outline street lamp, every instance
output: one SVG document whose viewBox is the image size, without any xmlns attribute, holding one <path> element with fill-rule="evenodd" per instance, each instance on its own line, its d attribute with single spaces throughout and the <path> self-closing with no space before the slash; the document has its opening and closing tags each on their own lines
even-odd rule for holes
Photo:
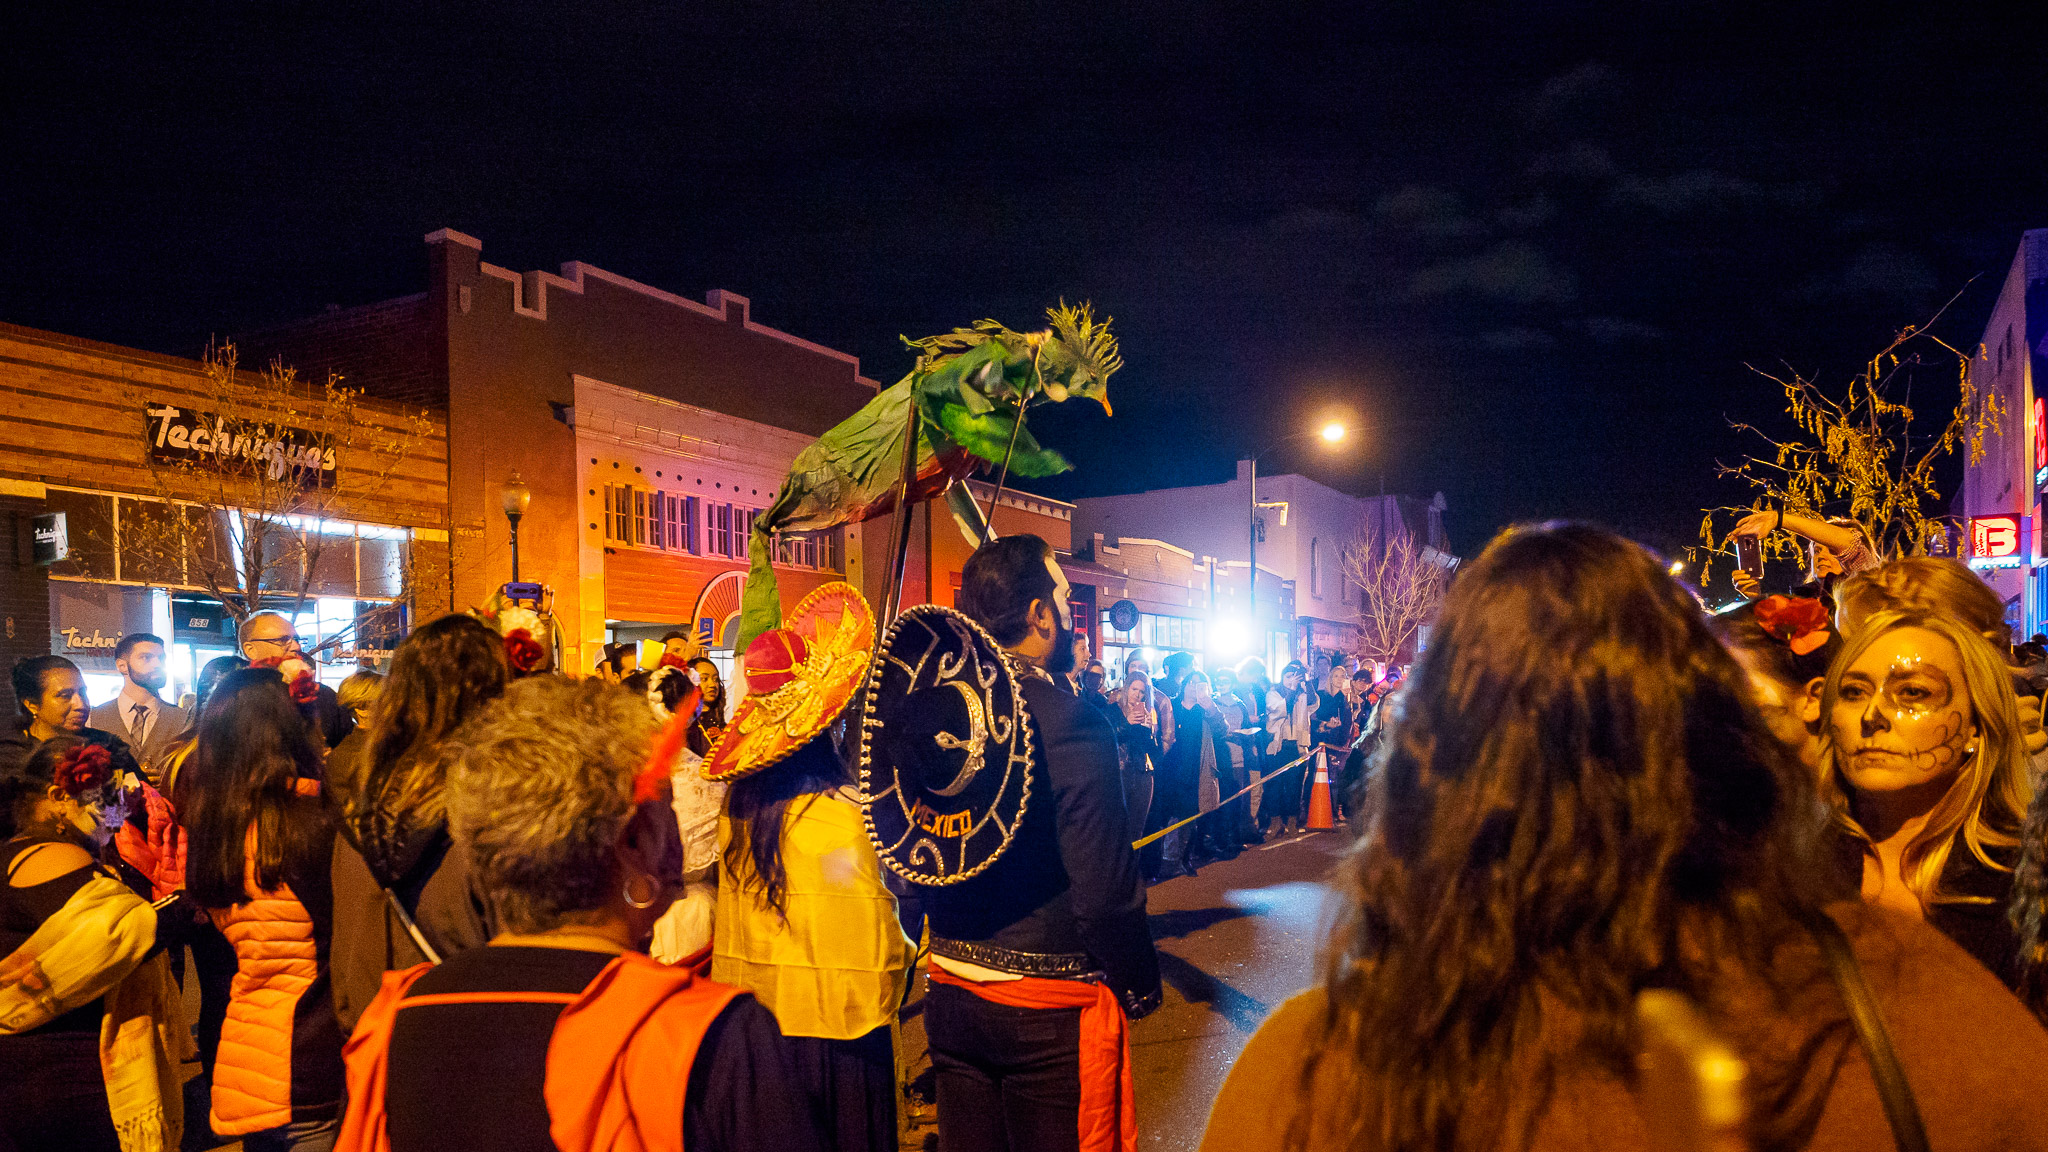
<svg viewBox="0 0 2048 1152">
<path fill-rule="evenodd" d="M 1332 421 L 1320 428 L 1291 435 L 1266 445 L 1246 458 L 1248 469 L 1248 555 L 1247 616 L 1252 632 L 1255 654 L 1264 659 L 1266 646 L 1260 640 L 1262 633 L 1257 622 L 1256 609 L 1257 550 L 1258 528 L 1256 513 L 1259 506 L 1256 490 L 1258 460 L 1264 454 L 1282 445 L 1310 437 L 1320 437 L 1325 443 L 1334 445 L 1345 438 L 1348 429 L 1341 423 Z"/>
<path fill-rule="evenodd" d="M 520 583 L 519 560 L 519 522 L 529 507 L 532 496 L 531 490 L 520 478 L 519 473 L 514 471 L 501 490 L 501 505 L 510 525 L 510 532 L 512 563 L 512 582 Z"/>
</svg>

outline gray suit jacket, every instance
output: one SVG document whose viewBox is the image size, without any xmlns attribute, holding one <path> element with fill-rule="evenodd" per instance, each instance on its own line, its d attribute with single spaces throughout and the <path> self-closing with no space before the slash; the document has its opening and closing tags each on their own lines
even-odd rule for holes
<svg viewBox="0 0 2048 1152">
<path fill-rule="evenodd" d="M 139 763 L 152 773 L 158 770 L 158 762 L 178 741 L 190 725 L 191 715 L 185 710 L 160 701 L 156 718 L 150 729 L 146 744 L 135 740 L 129 729 L 129 716 L 122 706 L 120 697 L 116 696 L 113 700 L 95 707 L 90 714 L 89 726 L 114 734 L 127 743 Z"/>
</svg>

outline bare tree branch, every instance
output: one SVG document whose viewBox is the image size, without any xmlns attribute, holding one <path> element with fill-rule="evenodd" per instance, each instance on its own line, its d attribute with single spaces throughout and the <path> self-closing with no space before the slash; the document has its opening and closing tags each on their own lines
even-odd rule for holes
<svg viewBox="0 0 2048 1152">
<path fill-rule="evenodd" d="M 1982 460 L 1986 434 L 1998 434 L 2004 410 L 1999 396 L 1979 390 L 1970 369 L 1983 350 L 1968 355 L 1921 327 L 1907 326 L 1837 394 L 1788 368 L 1781 376 L 1751 368 L 1780 386 L 1795 434 L 1780 439 L 1747 422 L 1730 421 L 1730 427 L 1760 440 L 1763 448 L 1732 465 L 1716 463 L 1716 475 L 1748 487 L 1751 504 L 1704 509 L 1697 553 L 1706 554 L 1702 579 L 1709 577 L 1712 556 L 1730 552 L 1727 532 L 1744 514 L 1773 507 L 1818 518 L 1845 517 L 1857 523 L 1880 557 L 1920 555 L 1939 519 L 1943 494 L 1935 486 L 1935 468 L 1960 450 L 1972 466 Z M 1959 393 L 1955 408 L 1935 435 L 1916 434 L 1910 396 L 1916 370 L 1933 366 L 1955 371 Z M 1784 557 L 1798 555 L 1799 543 L 1781 534 L 1765 538 L 1766 555 Z"/>
<path fill-rule="evenodd" d="M 1377 662 L 1397 660 L 1440 607 L 1455 560 L 1419 544 L 1405 526 L 1368 519 L 1362 526 L 1358 538 L 1340 552 L 1339 565 L 1343 580 L 1362 591 L 1361 624 L 1363 655 Z"/>
</svg>

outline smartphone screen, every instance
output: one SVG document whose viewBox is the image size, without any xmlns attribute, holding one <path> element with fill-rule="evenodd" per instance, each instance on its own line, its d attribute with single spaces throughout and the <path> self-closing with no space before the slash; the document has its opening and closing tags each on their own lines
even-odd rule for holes
<svg viewBox="0 0 2048 1152">
<path fill-rule="evenodd" d="M 1763 558 L 1760 538 L 1749 536 L 1737 537 L 1736 544 L 1738 566 L 1752 576 L 1760 579 L 1763 574 Z"/>
</svg>

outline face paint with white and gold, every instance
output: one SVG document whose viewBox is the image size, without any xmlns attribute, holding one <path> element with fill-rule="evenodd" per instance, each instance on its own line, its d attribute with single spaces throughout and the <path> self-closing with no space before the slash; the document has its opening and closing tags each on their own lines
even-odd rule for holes
<svg viewBox="0 0 2048 1152">
<path fill-rule="evenodd" d="M 1947 638 L 1926 629 L 1907 627 L 1890 631 L 1873 642 L 1842 675 L 1829 723 L 1840 770 L 1851 787 L 1863 792 L 1888 792 L 1925 785 L 1955 776 L 1966 760 L 1976 734 L 1975 716 L 1966 689 L 1960 654 Z"/>
</svg>

